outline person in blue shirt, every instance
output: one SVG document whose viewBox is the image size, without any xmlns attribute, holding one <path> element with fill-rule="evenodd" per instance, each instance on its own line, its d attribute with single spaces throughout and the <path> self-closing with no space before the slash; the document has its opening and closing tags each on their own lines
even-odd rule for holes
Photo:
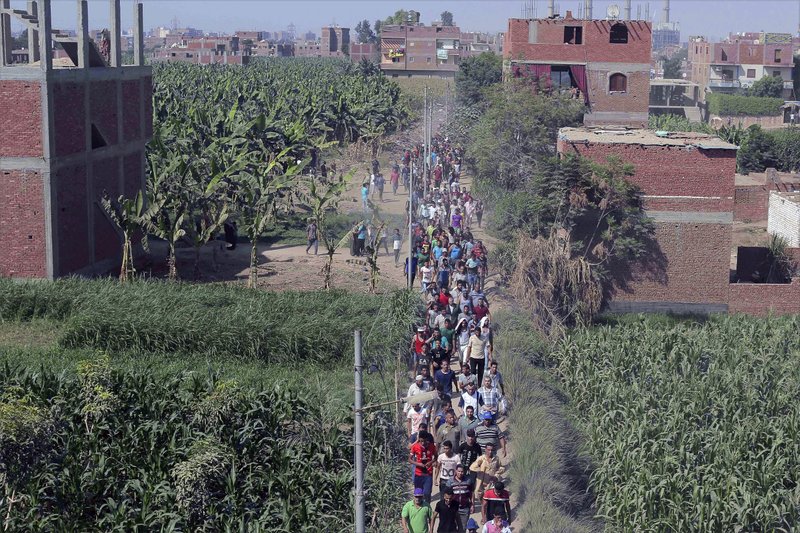
<svg viewBox="0 0 800 533">
<path fill-rule="evenodd" d="M 362 206 L 364 213 L 369 211 L 368 199 L 369 195 L 369 183 L 367 182 L 362 183 L 361 192 Z"/>
<path fill-rule="evenodd" d="M 367 229 L 366 225 L 362 223 L 359 228 L 357 239 L 358 243 L 357 248 L 357 256 L 361 256 L 364 252 L 365 247 L 365 243 L 367 236 Z"/>
</svg>

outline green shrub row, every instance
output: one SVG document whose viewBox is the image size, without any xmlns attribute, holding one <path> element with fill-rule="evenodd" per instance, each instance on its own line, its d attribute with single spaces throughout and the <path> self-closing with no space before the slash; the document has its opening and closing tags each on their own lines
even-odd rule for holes
<svg viewBox="0 0 800 533">
<path fill-rule="evenodd" d="M 737 115 L 758 116 L 777 116 L 781 114 L 781 107 L 784 102 L 782 98 L 756 97 L 714 93 L 706 95 L 710 114 L 721 116 L 733 116 Z"/>
<path fill-rule="evenodd" d="M 15 282 L 0 279 L 0 321 L 24 321 L 42 317 L 64 322 L 58 343 L 65 348 L 92 347 L 112 351 L 126 351 L 197 354 L 226 357 L 254 357 L 269 363 L 314 362 L 334 361 L 352 354 L 352 330 L 360 328 L 369 333 L 368 346 L 373 354 L 392 354 L 415 317 L 415 302 L 406 291 L 383 297 L 340 292 L 292 292 L 270 293 L 226 285 L 199 285 L 139 281 L 123 285 L 111 280 L 87 280 L 72 279 L 54 282 Z"/>
</svg>

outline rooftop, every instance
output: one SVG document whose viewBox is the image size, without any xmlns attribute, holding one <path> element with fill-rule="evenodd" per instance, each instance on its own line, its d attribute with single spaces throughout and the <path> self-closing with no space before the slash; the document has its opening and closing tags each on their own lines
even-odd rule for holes
<svg viewBox="0 0 800 533">
<path fill-rule="evenodd" d="M 690 146 L 702 149 L 715 149 L 738 150 L 737 146 L 723 141 L 717 137 L 707 134 L 691 132 L 668 132 L 639 129 L 584 127 L 578 128 L 563 128 L 559 130 L 559 139 L 577 143 L 624 144 L 630 144 L 646 146 Z"/>
<path fill-rule="evenodd" d="M 679 79 L 650 79 L 650 85 L 661 86 L 680 86 L 695 87 L 699 87 L 698 84 L 687 80 Z"/>
</svg>

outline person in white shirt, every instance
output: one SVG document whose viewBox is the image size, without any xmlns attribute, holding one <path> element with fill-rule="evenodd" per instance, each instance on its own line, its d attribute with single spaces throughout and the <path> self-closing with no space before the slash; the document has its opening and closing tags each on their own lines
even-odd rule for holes
<svg viewBox="0 0 800 533">
<path fill-rule="evenodd" d="M 420 268 L 421 282 L 422 288 L 421 292 L 426 292 L 429 286 L 433 280 L 433 269 L 430 265 L 430 261 L 426 261 L 424 265 Z"/>
<path fill-rule="evenodd" d="M 417 375 L 414 383 L 410 385 L 406 396 L 413 396 L 427 391 L 430 389 L 427 385 L 423 380 L 423 375 Z M 407 401 L 403 410 L 406 414 L 411 407 L 411 406 Z"/>
</svg>

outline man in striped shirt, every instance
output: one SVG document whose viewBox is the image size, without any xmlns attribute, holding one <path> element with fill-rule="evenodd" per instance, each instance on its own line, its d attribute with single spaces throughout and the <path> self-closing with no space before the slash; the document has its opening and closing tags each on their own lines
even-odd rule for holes
<svg viewBox="0 0 800 533">
<path fill-rule="evenodd" d="M 495 450 L 499 444 L 502 448 L 504 458 L 507 457 L 506 441 L 505 437 L 501 432 L 498 426 L 494 424 L 492 414 L 488 412 L 484 412 L 481 417 L 483 420 L 483 424 L 475 428 L 475 432 L 476 440 L 481 449 L 485 451 L 485 446 L 491 444 Z"/>
</svg>

